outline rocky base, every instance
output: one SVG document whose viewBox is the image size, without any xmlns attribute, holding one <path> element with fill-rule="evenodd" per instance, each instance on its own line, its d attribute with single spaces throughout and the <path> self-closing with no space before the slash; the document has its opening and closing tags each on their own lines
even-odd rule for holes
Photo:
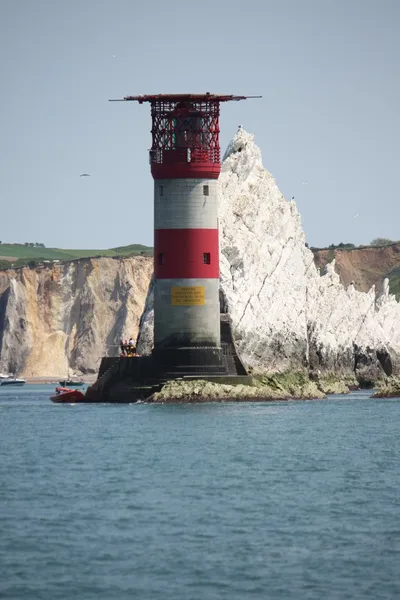
<svg viewBox="0 0 400 600">
<path fill-rule="evenodd" d="M 366 386 L 357 377 L 357 373 L 343 370 L 338 374 L 332 371 L 309 370 L 289 371 L 282 373 L 269 373 L 238 376 L 205 374 L 177 375 L 171 378 L 162 369 L 158 374 L 151 356 L 120 359 L 107 357 L 103 358 L 97 381 L 86 390 L 86 402 L 126 403 L 143 402 L 189 402 L 242 401 L 286 400 L 295 399 L 319 399 L 331 394 L 346 394 L 352 391 Z M 371 387 L 378 387 L 383 381 L 382 394 L 397 396 L 400 389 L 400 379 L 380 377 L 372 381 Z"/>
<path fill-rule="evenodd" d="M 302 374 L 290 374 L 277 376 L 253 378 L 253 385 L 233 385 L 219 384 L 202 380 L 193 380 L 189 381 L 177 380 L 166 383 L 160 391 L 153 394 L 145 400 L 148 402 L 156 403 L 195 402 L 211 402 L 236 401 L 240 402 L 253 401 L 265 401 L 319 399 L 324 398 L 326 394 L 312 381 Z M 349 390 L 343 386 L 339 394 Z"/>
<path fill-rule="evenodd" d="M 313 373 L 309 375 L 305 372 L 290 372 L 278 374 L 261 376 L 260 380 L 262 384 L 281 390 L 283 393 L 288 394 L 295 398 L 302 398 L 306 399 L 310 397 L 310 394 L 319 393 L 323 397 L 328 394 L 346 394 L 352 389 L 358 388 L 357 380 L 353 377 L 347 377 L 345 376 L 339 377 L 332 374 L 327 374 Z"/>
<path fill-rule="evenodd" d="M 393 377 L 383 380 L 385 381 L 380 382 L 378 390 L 372 396 L 372 398 L 393 398 L 397 397 L 400 398 L 400 378 Z"/>
<path fill-rule="evenodd" d="M 346 394 L 353 390 L 360 389 L 360 383 L 354 375 L 353 376 L 348 374 L 337 375 L 333 373 L 321 373 L 318 371 L 310 373 L 310 379 L 315 382 L 318 388 L 319 389 L 326 394 Z"/>
</svg>

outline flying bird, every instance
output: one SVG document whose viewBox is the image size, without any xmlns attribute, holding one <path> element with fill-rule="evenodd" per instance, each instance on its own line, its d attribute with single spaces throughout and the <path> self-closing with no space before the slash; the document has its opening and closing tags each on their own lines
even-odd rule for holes
<svg viewBox="0 0 400 600">
<path fill-rule="evenodd" d="M 91 175 L 87 173 L 84 173 L 79 176 L 81 177 L 88 177 Z"/>
<path fill-rule="evenodd" d="M 358 213 L 354 215 L 353 218 L 357 218 L 359 215 L 359 213 Z"/>
<path fill-rule="evenodd" d="M 307 185 L 307 181 L 301 181 L 302 186 L 303 185 Z"/>
</svg>

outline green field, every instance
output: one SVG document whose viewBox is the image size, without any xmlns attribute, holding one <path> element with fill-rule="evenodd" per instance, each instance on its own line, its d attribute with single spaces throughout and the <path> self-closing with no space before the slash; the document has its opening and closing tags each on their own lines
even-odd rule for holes
<svg viewBox="0 0 400 600">
<path fill-rule="evenodd" d="M 107 257 L 128 256 L 140 255 L 153 256 L 153 248 L 144 245 L 136 244 L 108 249 L 71 249 L 49 248 L 19 244 L 0 244 L 0 268 L 4 269 L 13 266 L 21 266 L 33 262 L 41 262 L 44 260 L 54 260 L 67 261 L 82 258 L 99 257 L 103 256 Z"/>
<path fill-rule="evenodd" d="M 390 272 L 385 275 L 389 280 L 389 287 L 390 293 L 395 295 L 397 300 L 400 300 L 400 268 L 395 268 Z"/>
</svg>

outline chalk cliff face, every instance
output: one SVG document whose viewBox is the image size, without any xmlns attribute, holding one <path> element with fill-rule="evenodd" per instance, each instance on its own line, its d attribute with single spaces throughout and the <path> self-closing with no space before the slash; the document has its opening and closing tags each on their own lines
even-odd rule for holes
<svg viewBox="0 0 400 600">
<path fill-rule="evenodd" d="M 221 285 L 232 321 L 236 345 L 245 364 L 256 372 L 272 372 L 306 368 L 311 371 L 334 372 L 339 375 L 350 375 L 367 370 L 378 374 L 381 370 L 378 358 L 389 368 L 388 352 L 395 368 L 400 354 L 400 306 L 390 294 L 386 283 L 382 295 L 377 301 L 374 288 L 367 293 L 356 291 L 352 285 L 346 290 L 335 271 L 334 262 L 328 265 L 326 274 L 322 277 L 315 266 L 312 252 L 305 245 L 305 237 L 295 203 L 286 201 L 280 192 L 272 175 L 263 167 L 259 148 L 255 144 L 253 136 L 240 128 L 226 151 L 219 183 L 220 250 Z M 141 352 L 148 352 L 152 319 L 152 301 L 150 296 L 146 304 L 148 309 L 142 319 L 139 341 Z"/>
<path fill-rule="evenodd" d="M 139 321 L 143 310 L 153 266 L 153 260 L 144 256 L 120 259 L 106 258 L 88 259 L 39 267 L 35 269 L 23 268 L 14 271 L 8 270 L 0 273 L 0 371 L 16 373 L 26 376 L 66 376 L 70 366 L 72 372 L 81 373 L 97 372 L 101 357 L 107 355 L 117 355 L 120 337 L 137 336 Z"/>
<path fill-rule="evenodd" d="M 380 247 L 372 246 L 357 247 L 350 249 L 333 248 L 321 249 L 312 248 L 316 265 L 324 272 L 327 264 L 335 260 L 335 269 L 339 275 L 342 283 L 347 287 L 352 283 L 358 291 L 368 292 L 374 284 L 377 292 L 382 294 L 384 278 L 388 278 L 390 283 L 390 290 L 400 298 L 398 283 L 400 271 L 400 243 L 396 242 L 389 245 Z"/>
<path fill-rule="evenodd" d="M 306 365 L 308 353 L 306 303 L 307 286 L 306 271 L 313 267 L 313 256 L 307 252 L 299 214 L 294 203 L 287 202 L 280 192 L 272 175 L 263 168 L 260 149 L 254 144 L 253 136 L 240 129 L 226 151 L 219 181 L 220 249 L 221 284 L 228 302 L 228 311 L 231 315 L 237 347 L 244 362 L 257 370 L 275 370 L 300 369 Z"/>
</svg>

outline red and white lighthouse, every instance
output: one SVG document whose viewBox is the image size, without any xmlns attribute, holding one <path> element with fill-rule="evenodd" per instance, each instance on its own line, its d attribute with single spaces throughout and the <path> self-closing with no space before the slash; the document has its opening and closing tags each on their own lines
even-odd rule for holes
<svg viewBox="0 0 400 600">
<path fill-rule="evenodd" d="M 225 96 L 208 94 L 167 94 L 124 97 L 125 101 L 149 102 L 151 106 L 152 128 L 152 144 L 150 152 L 151 171 L 154 181 L 154 354 L 177 350 L 201 349 L 216 350 L 220 348 L 219 261 L 217 183 L 220 172 L 219 119 L 220 102 L 244 100 L 247 96 Z"/>
</svg>

